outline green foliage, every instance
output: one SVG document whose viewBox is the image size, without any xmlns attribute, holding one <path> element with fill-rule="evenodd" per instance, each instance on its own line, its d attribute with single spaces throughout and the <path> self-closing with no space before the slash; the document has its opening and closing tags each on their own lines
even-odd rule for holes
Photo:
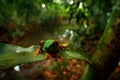
<svg viewBox="0 0 120 80">
<path fill-rule="evenodd" d="M 81 49 L 74 51 L 76 50 L 71 50 L 67 49 L 69 50 L 61 51 L 61 55 L 66 58 L 69 59 L 73 59 L 71 58 L 75 59 L 79 59 L 84 60 L 91 63 L 90 58 L 87 54 L 86 51 L 85 51 Z"/>
<path fill-rule="evenodd" d="M 91 24 L 94 24 L 97 29 L 104 29 L 107 19 L 109 12 L 110 14 L 111 9 L 115 2 L 116 1 L 110 0 L 104 1 L 96 0 L 98 1 L 90 0 L 83 0 L 85 1 L 81 0 L 83 1 L 77 0 L 73 0 L 73 4 L 70 4 L 70 2 L 66 0 L 67 4 L 65 4 L 65 6 L 68 10 L 69 15 L 70 13 L 69 21 L 72 21 L 72 19 L 75 19 L 76 23 L 80 25 L 80 26 L 83 25 L 84 27 L 84 20 L 88 21 L 87 22 L 87 24 L 90 28 Z"/>
<path fill-rule="evenodd" d="M 40 55 L 36 57 L 35 54 L 35 52 L 38 47 L 36 46 L 31 46 L 27 48 L 25 48 L 18 46 L 6 44 L 0 43 L 0 48 L 1 52 L 0 53 L 0 69 L 3 69 L 12 67 L 16 65 L 29 62 L 43 60 L 45 59 L 45 55 Z"/>
<path fill-rule="evenodd" d="M 38 46 L 31 46 L 27 48 L 25 48 L 18 46 L 6 44 L 0 43 L 0 52 L 1 50 L 0 55 L 0 69 L 3 69 L 15 66 L 16 65 L 25 63 L 30 62 L 36 61 L 40 61 L 45 59 L 45 55 L 46 55 L 45 53 L 43 54 L 38 55 L 40 56 L 35 56 L 35 53 L 38 48 Z M 84 61 L 91 62 L 89 56 L 87 56 L 86 52 L 85 52 L 82 50 L 77 51 L 69 50 L 69 49 L 64 51 L 60 51 L 60 56 L 66 59 L 73 59 L 71 58 L 86 60 Z"/>
<path fill-rule="evenodd" d="M 3 21 L 7 23 L 11 21 L 10 20 L 14 22 L 16 23 L 14 24 L 23 24 L 27 18 L 29 21 L 30 17 L 32 17 L 31 15 L 32 13 L 32 15 L 36 13 L 34 12 L 38 10 L 37 9 L 35 4 L 37 1 L 30 0 L 28 1 L 29 0 L 23 1 L 25 0 L 16 1 L 18 0 L 14 0 L 8 1 L 10 0 L 3 0 L 5 1 L 1 0 L 0 2 L 1 8 L 0 7 L 1 13 L 0 14 L 2 18 L 0 18 L 2 22 Z M 29 16 L 29 19 L 27 17 Z M 31 4 L 32 3 L 34 4 Z"/>
<path fill-rule="evenodd" d="M 107 22 L 107 20 L 112 10 L 112 6 L 114 5 L 115 1 L 111 0 L 104 1 L 96 0 L 98 1 L 92 0 L 65 0 L 63 4 L 63 6 L 64 6 L 66 10 L 69 15 L 69 21 L 70 27 L 59 37 L 63 39 L 65 35 L 66 37 L 67 35 L 68 42 L 70 42 L 70 47 L 72 47 L 74 49 L 80 48 L 80 47 L 85 49 L 86 47 L 86 45 L 85 45 L 88 41 L 97 39 L 99 39 L 95 37 L 100 37 L 97 35 L 100 35 L 103 31 L 105 27 L 105 25 Z M 96 44 L 94 43 L 90 43 L 89 47 L 95 47 Z M 69 38 L 73 37 L 72 38 L 72 39 Z"/>
<path fill-rule="evenodd" d="M 10 32 L 10 37 L 20 37 L 24 35 L 24 31 L 28 30 L 31 26 L 35 27 L 34 26 L 36 23 L 38 27 L 41 25 L 45 26 L 47 27 L 52 25 L 53 24 L 52 22 L 56 21 L 57 18 L 62 16 L 63 14 L 64 16 L 64 11 L 60 4 L 55 3 L 54 4 L 52 0 L 51 1 L 37 0 L 19 0 L 21 1 L 15 0 L 1 0 L 0 3 L 0 24 L 1 28 L 3 28 L 8 31 L 8 35 Z M 21 25 L 22 31 L 20 28 Z"/>
<path fill-rule="evenodd" d="M 40 22 L 43 26 L 47 26 L 47 27 L 53 24 L 50 23 L 54 21 L 58 19 L 56 18 L 63 16 L 65 12 L 63 10 L 63 6 L 62 8 L 60 4 L 53 3 L 51 4 L 46 4 L 46 7 L 41 9 L 41 11 L 39 15 L 37 15 L 36 19 L 37 17 L 38 21 L 40 21 Z M 62 14 L 61 15 L 61 13 L 62 13 Z"/>
<path fill-rule="evenodd" d="M 68 8 L 70 9 L 68 11 L 70 15 L 69 20 L 71 23 L 72 21 L 72 19 L 76 21 L 77 24 L 81 27 L 86 27 L 84 26 L 90 27 L 94 26 L 94 28 L 91 29 L 94 29 L 95 28 L 96 31 L 103 30 L 105 26 L 107 19 L 111 11 L 111 9 L 113 5 L 115 2 L 116 1 L 110 0 L 104 1 L 96 0 L 98 1 L 90 0 L 83 0 L 85 1 L 81 0 L 83 1 L 77 0 L 72 0 L 74 1 L 73 4 L 69 4 L 69 1 L 67 7 Z"/>
</svg>

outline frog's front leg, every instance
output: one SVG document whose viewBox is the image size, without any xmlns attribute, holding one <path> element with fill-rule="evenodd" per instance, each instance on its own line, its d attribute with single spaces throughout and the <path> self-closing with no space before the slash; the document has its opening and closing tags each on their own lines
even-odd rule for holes
<svg viewBox="0 0 120 80">
<path fill-rule="evenodd" d="M 60 44 L 60 49 L 63 50 L 65 50 L 65 46 L 61 45 Z"/>
<path fill-rule="evenodd" d="M 35 54 L 35 56 L 37 56 L 41 53 L 41 49 L 38 49 Z"/>
</svg>

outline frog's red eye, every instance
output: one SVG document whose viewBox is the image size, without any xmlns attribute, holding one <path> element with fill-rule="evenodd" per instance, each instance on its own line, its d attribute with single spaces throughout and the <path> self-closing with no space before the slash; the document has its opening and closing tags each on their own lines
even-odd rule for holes
<svg viewBox="0 0 120 80">
<path fill-rule="evenodd" d="M 43 45 L 43 41 L 40 41 L 39 45 L 42 46 Z"/>
</svg>

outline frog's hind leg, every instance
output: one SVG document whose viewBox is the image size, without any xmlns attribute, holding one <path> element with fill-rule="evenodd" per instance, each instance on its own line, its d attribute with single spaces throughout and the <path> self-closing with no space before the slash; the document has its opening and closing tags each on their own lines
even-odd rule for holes
<svg viewBox="0 0 120 80">
<path fill-rule="evenodd" d="M 52 55 L 48 53 L 46 55 L 46 59 L 48 59 L 52 58 Z"/>
<path fill-rule="evenodd" d="M 59 61 L 57 60 L 61 58 L 59 54 L 55 54 L 55 61 Z"/>
</svg>

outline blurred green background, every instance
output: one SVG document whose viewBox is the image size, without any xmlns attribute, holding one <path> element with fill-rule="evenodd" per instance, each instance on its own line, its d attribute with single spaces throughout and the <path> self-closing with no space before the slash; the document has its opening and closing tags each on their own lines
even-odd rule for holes
<svg viewBox="0 0 120 80">
<path fill-rule="evenodd" d="M 72 38 L 77 41 L 74 41 L 74 42 L 78 41 L 79 43 L 77 46 L 79 45 L 79 47 L 83 44 L 86 39 L 92 38 L 98 34 L 96 33 L 102 33 L 104 29 L 106 23 L 110 13 L 112 10 L 112 6 L 114 5 L 115 1 L 109 0 L 105 2 L 106 1 L 96 0 L 33 0 L 1 0 L 0 3 L 0 42 L 11 43 L 15 43 L 13 44 L 20 43 L 18 42 L 24 38 L 30 38 L 26 40 L 31 40 L 32 43 L 33 41 L 33 44 L 37 44 L 34 42 L 38 42 L 38 39 L 47 39 L 52 38 L 57 36 L 62 39 L 63 37 L 67 37 L 68 39 L 72 34 Z M 27 46 L 30 44 L 31 46 L 31 43 L 27 43 L 28 41 L 25 40 L 23 44 L 22 42 L 21 45 L 24 44 L 23 46 Z M 33 40 L 33 38 L 35 39 L 37 40 Z M 92 35 L 95 34 L 97 34 L 96 35 Z"/>
<path fill-rule="evenodd" d="M 110 15 L 113 6 L 116 1 L 116 0 L 66 0 L 0 0 L 0 42 L 2 43 L 6 43 L 18 45 L 25 47 L 26 47 L 39 44 L 39 41 L 45 39 L 54 39 L 59 40 L 63 43 L 67 45 L 72 49 L 76 50 L 77 49 L 82 48 L 88 51 L 88 54 L 91 56 L 93 52 L 94 52 L 99 39 L 103 32 L 106 24 Z M 0 74 L 2 80 L 11 80 L 15 79 L 14 76 L 16 72 L 10 69 L 8 69 L 4 71 L 0 71 L 1 75 Z M 24 73 L 32 73 L 28 75 L 27 76 L 27 77 L 33 75 L 34 71 L 31 67 L 28 71 L 29 66 L 24 65 L 23 70 L 24 75 L 26 74 Z M 48 70 L 49 71 L 46 71 L 45 75 L 55 74 L 55 73 Z M 77 64 L 76 60 L 72 60 L 70 61 L 73 66 L 75 61 L 75 64 Z M 72 72 L 71 72 L 65 80 L 67 80 L 71 78 L 70 75 L 72 75 Z M 20 80 L 27 80 L 25 77 L 19 79 Z M 41 74 L 38 69 L 38 71 L 34 74 Z M 33 66 L 37 63 L 32 63 L 29 65 Z M 29 79 L 28 77 L 28 80 L 36 80 L 38 80 L 33 78 Z M 63 70 L 64 74 L 68 73 L 67 71 Z M 46 79 L 43 74 L 42 79 L 42 80 Z M 63 65 L 65 66 L 70 63 L 67 61 L 68 62 Z M 20 72 L 19 74 L 18 72 L 19 76 L 23 76 Z M 76 78 L 76 75 L 73 75 L 73 78 Z M 60 71 L 57 67 L 58 72 L 60 72 Z M 72 80 L 76 80 L 78 79 L 70 79 Z M 33 74 L 32 72 L 31 70 L 33 70 Z M 59 73 L 56 75 L 60 75 Z M 18 80 L 18 77 L 17 78 L 16 80 Z M 5 77 L 9 76 L 8 77 L 8 78 Z M 51 79 L 53 79 L 52 76 Z"/>
</svg>

